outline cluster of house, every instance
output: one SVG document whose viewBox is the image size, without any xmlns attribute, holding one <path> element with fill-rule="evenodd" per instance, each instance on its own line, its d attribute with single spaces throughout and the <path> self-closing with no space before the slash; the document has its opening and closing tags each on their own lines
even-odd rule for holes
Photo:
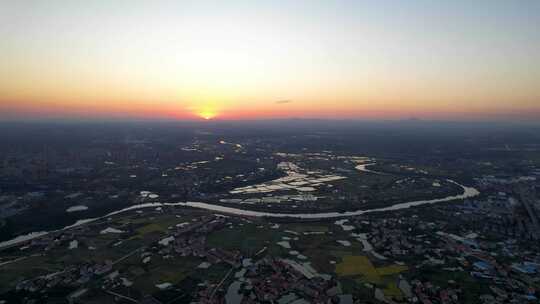
<svg viewBox="0 0 540 304">
<path fill-rule="evenodd" d="M 293 303 L 297 304 L 310 303 L 352 303 L 352 295 L 345 296 L 341 295 L 341 289 L 337 281 L 330 276 L 322 275 L 314 275 L 308 272 L 298 269 L 299 265 L 287 260 L 269 257 L 265 257 L 254 263 L 244 263 L 243 267 L 235 274 L 235 281 L 231 284 L 226 292 L 218 286 L 212 286 L 199 292 L 198 303 L 211 304 L 226 303 L 226 299 L 233 298 L 235 303 L 251 304 L 264 302 L 273 303 Z M 347 299 L 342 301 L 343 296 Z"/>
<path fill-rule="evenodd" d="M 490 292 L 480 295 L 488 303 L 503 303 L 510 298 L 520 303 L 537 302 L 540 291 L 535 288 L 540 282 L 540 244 L 511 238 L 501 238 L 485 237 L 481 231 L 470 230 L 475 225 L 467 225 L 466 221 L 467 217 L 455 217 L 455 211 L 469 204 L 458 204 L 453 206 L 444 206 L 436 207 L 438 216 L 402 214 L 399 212 L 378 218 L 359 217 L 353 223 L 368 236 L 363 243 L 371 247 L 369 252 L 374 258 L 394 260 L 398 264 L 404 262 L 417 268 L 407 277 L 416 279 L 411 281 L 412 292 L 408 298 L 423 303 L 459 303 L 462 299 L 462 289 L 475 288 L 466 284 L 478 284 L 477 286 L 489 287 Z M 422 267 L 429 267 L 440 269 L 442 278 L 444 273 L 455 272 L 466 275 L 471 279 L 466 282 L 447 282 L 444 287 L 435 285 L 422 275 Z"/>
<path fill-rule="evenodd" d="M 240 262 L 240 256 L 238 252 L 232 252 L 219 248 L 208 248 L 206 242 L 206 235 L 211 232 L 220 229 L 224 227 L 226 222 L 223 217 L 211 216 L 206 216 L 198 219 L 194 222 L 181 224 L 177 227 L 175 232 L 159 241 L 159 249 L 158 253 L 164 257 L 167 257 L 174 253 L 184 256 L 194 256 L 207 259 L 209 263 L 214 264 L 221 262 L 225 262 L 234 267 L 238 266 Z"/>
<path fill-rule="evenodd" d="M 443 304 L 460 303 L 461 295 L 462 291 L 457 284 L 453 281 L 449 282 L 451 286 L 446 288 L 442 288 L 439 286 L 437 286 L 428 281 L 412 280 L 411 282 L 414 293 L 413 301 L 425 304 L 439 303 Z"/>
<path fill-rule="evenodd" d="M 58 287 L 82 288 L 87 283 L 94 278 L 102 276 L 110 272 L 113 268 L 113 262 L 109 260 L 102 263 L 86 263 L 75 266 L 70 266 L 60 271 L 55 272 L 32 279 L 22 281 L 17 284 L 15 289 L 18 291 L 39 292 L 43 292 Z"/>
<path fill-rule="evenodd" d="M 279 259 L 264 258 L 257 263 L 247 268 L 245 277 L 250 279 L 250 285 L 252 292 L 251 300 L 262 299 L 266 301 L 277 301 L 287 295 L 293 293 L 299 295 L 313 303 L 326 303 L 333 296 L 337 295 L 337 290 L 331 289 L 338 284 L 334 281 L 327 277 L 318 276 L 310 277 L 296 269 L 284 261 Z M 251 303 L 256 303 L 252 300 Z"/>
</svg>

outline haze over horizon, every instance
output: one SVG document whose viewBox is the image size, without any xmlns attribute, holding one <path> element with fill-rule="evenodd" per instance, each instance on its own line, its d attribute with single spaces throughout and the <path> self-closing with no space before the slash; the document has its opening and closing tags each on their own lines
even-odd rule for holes
<svg viewBox="0 0 540 304">
<path fill-rule="evenodd" d="M 59 1 L 4 1 L 0 3 L 0 119 L 60 119 L 71 118 L 94 119 L 205 119 L 236 120 L 297 118 L 352 119 L 405 119 L 411 117 L 433 120 L 540 120 L 540 1 L 454 1 L 446 3 L 431 1 L 384 1 L 370 2 L 348 1 L 231 1 L 215 3 L 211 1 L 91 1 Z"/>
</svg>

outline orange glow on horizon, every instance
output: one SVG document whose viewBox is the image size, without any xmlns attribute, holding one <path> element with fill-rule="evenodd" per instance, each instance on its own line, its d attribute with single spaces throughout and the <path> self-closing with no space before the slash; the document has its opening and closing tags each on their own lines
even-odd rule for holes
<svg viewBox="0 0 540 304">
<path fill-rule="evenodd" d="M 220 101 L 219 104 L 206 102 L 200 104 L 194 103 L 190 106 L 185 106 L 178 102 L 143 102 L 113 101 L 92 103 L 88 102 L 61 102 L 13 101 L 5 102 L 0 99 L 0 119 L 37 119 L 41 118 L 52 119 L 139 119 L 192 120 L 196 119 L 205 120 L 238 120 L 283 119 L 295 118 L 304 119 L 407 119 L 412 117 L 430 120 L 473 120 L 538 119 L 540 115 L 540 109 L 533 107 L 521 109 L 514 109 L 510 107 L 490 109 L 483 109 L 470 106 L 459 110 L 445 109 L 438 107 L 415 106 L 399 107 L 395 103 L 378 104 L 374 102 L 370 104 L 360 103 L 331 103 L 320 100 L 310 102 L 302 100 L 295 100 L 285 104 L 278 104 L 271 102 L 254 101 L 252 106 L 247 102 L 230 102 Z"/>
</svg>

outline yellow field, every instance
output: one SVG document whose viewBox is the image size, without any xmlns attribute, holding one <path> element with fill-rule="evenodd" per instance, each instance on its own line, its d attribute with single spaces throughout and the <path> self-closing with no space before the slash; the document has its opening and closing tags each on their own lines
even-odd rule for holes
<svg viewBox="0 0 540 304">
<path fill-rule="evenodd" d="M 376 269 L 372 264 L 369 259 L 365 256 L 350 256 L 352 255 L 343 257 L 343 261 L 339 264 L 336 265 L 336 273 L 341 276 L 348 276 L 361 275 L 371 282 L 378 283 L 381 279 Z"/>
<path fill-rule="evenodd" d="M 369 259 L 365 256 L 357 256 L 349 255 L 343 257 L 343 261 L 336 265 L 336 273 L 340 276 L 362 276 L 361 281 L 377 284 L 383 284 L 384 280 L 383 277 L 390 277 L 394 275 L 407 270 L 408 266 L 393 265 L 377 268 L 375 268 Z M 389 283 L 385 289 L 385 295 L 387 290 L 389 295 L 397 296 L 401 294 L 395 285 L 395 283 Z"/>
<path fill-rule="evenodd" d="M 386 298 L 391 297 L 395 299 L 401 300 L 402 299 L 402 295 L 401 291 L 397 286 L 395 282 L 389 282 L 383 290 L 382 290 Z"/>
<path fill-rule="evenodd" d="M 382 276 L 397 274 L 402 272 L 408 270 L 408 267 L 403 265 L 392 265 L 388 266 L 377 268 L 377 272 Z"/>
</svg>

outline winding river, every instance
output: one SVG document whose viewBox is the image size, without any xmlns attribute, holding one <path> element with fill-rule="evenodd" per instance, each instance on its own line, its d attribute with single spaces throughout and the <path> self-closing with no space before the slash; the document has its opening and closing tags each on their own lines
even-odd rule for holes
<svg viewBox="0 0 540 304">
<path fill-rule="evenodd" d="M 396 204 L 388 207 L 354 211 L 340 212 L 314 213 L 306 213 L 300 214 L 263 212 L 247 210 L 199 202 L 191 202 L 172 204 L 169 205 L 175 205 L 186 206 L 214 211 L 217 212 L 243 216 L 262 217 L 285 218 L 319 219 L 336 218 L 356 216 L 372 212 L 393 211 L 426 204 L 431 204 L 455 200 L 459 200 L 477 196 L 480 192 L 476 189 L 472 187 L 467 187 L 450 180 L 446 180 L 463 188 L 463 194 L 436 199 L 415 201 Z"/>
<path fill-rule="evenodd" d="M 463 188 L 463 194 L 436 199 L 415 201 L 396 204 L 388 207 L 354 211 L 342 212 L 312 213 L 295 214 L 293 213 L 278 213 L 254 211 L 199 202 L 161 203 L 150 203 L 135 205 L 119 210 L 112 212 L 101 217 L 79 220 L 75 224 L 67 226 L 61 229 L 47 232 L 33 232 L 26 235 L 22 235 L 8 241 L 0 242 L 0 248 L 13 246 L 20 243 L 55 232 L 65 230 L 92 222 L 125 212 L 133 210 L 148 208 L 154 208 L 166 206 L 183 206 L 209 210 L 210 211 L 235 215 L 257 217 L 286 218 L 321 219 L 338 218 L 356 216 L 372 212 L 393 211 L 421 205 L 438 203 L 469 198 L 476 196 L 480 194 L 478 190 L 472 187 L 467 187 L 451 180 L 446 180 Z"/>
</svg>

